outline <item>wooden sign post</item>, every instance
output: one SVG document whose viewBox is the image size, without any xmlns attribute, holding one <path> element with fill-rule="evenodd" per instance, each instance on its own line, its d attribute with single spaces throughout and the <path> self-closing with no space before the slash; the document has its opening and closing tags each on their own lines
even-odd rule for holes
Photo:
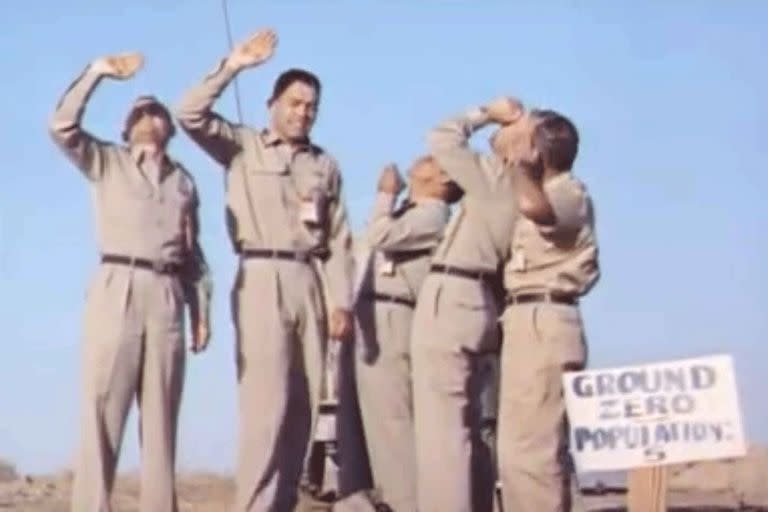
<svg viewBox="0 0 768 512">
<path fill-rule="evenodd" d="M 629 471 L 627 481 L 627 500 L 628 512 L 667 512 L 668 470 L 666 466 L 649 466 L 647 467 L 635 468 Z"/>
</svg>

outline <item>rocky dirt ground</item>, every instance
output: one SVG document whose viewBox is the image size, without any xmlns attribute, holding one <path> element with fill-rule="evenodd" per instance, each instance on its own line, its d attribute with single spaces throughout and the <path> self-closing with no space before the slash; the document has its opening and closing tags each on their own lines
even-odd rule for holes
<svg viewBox="0 0 768 512">
<path fill-rule="evenodd" d="M 737 460 L 690 464 L 673 467 L 670 472 L 669 511 L 688 511 L 711 512 L 739 511 L 768 512 L 768 449 L 752 447 L 747 457 Z M 68 472 L 49 475 L 19 475 L 13 465 L 0 461 L 0 512 L 67 512 L 72 475 Z M 178 485 L 181 512 L 224 512 L 229 509 L 234 489 L 232 480 L 225 476 L 202 473 L 185 473 L 180 475 Z M 619 484 L 616 490 L 598 495 L 591 493 L 577 498 L 574 512 L 617 512 L 625 510 L 625 497 Z M 125 474 L 118 478 L 113 498 L 114 512 L 138 512 L 138 481 L 135 475 Z M 331 503 L 306 496 L 301 497 L 296 512 L 317 512 L 334 510 Z"/>
<path fill-rule="evenodd" d="M 68 474 L 41 477 L 24 477 L 0 483 L 0 511 L 27 512 L 69 512 L 67 501 L 71 479 Z M 234 487 L 230 479 L 215 475 L 201 474 L 191 474 L 182 476 L 179 484 L 180 512 L 223 512 L 228 510 Z M 670 511 L 752 511 L 768 511 L 768 508 L 752 507 L 740 507 L 729 495 L 717 492 L 673 492 L 670 496 Z M 119 479 L 115 490 L 113 502 L 115 512 L 138 512 L 138 484 L 135 476 L 127 475 Z M 620 493 L 608 493 L 601 496 L 584 496 L 581 511 L 619 512 L 625 510 L 625 496 Z M 296 512 L 324 512 L 333 510 L 331 504 L 303 497 Z"/>
<path fill-rule="evenodd" d="M 34 476 L 27 476 L 0 483 L 0 511 L 27 512 L 69 512 L 68 502 L 71 480 L 71 475 L 65 473 L 60 475 Z M 187 474 L 180 477 L 179 486 L 180 512 L 223 512 L 228 510 L 234 488 L 232 480 L 217 475 L 203 474 Z M 138 479 L 132 475 L 125 475 L 118 478 L 113 499 L 114 512 L 138 512 Z M 296 512 L 330 511 L 332 507 L 327 503 L 303 497 Z"/>
</svg>

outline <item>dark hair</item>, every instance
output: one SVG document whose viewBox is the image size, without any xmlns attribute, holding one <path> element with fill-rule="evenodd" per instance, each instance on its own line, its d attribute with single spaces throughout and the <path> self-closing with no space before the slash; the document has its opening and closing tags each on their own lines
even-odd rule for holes
<svg viewBox="0 0 768 512">
<path fill-rule="evenodd" d="M 134 103 L 125 120 L 123 130 L 121 135 L 124 142 L 128 142 L 130 131 L 133 126 L 139 119 L 143 112 L 147 112 L 152 115 L 157 115 L 164 118 L 168 124 L 169 128 L 169 139 L 175 135 L 175 126 L 171 115 L 168 109 L 153 96 L 140 96 Z"/>
<path fill-rule="evenodd" d="M 560 171 L 570 170 L 577 156 L 579 141 L 578 132 L 574 124 L 566 117 L 552 110 L 536 110 L 531 113 L 539 120 L 534 130 L 534 143 L 539 151 L 545 165 Z"/>
<path fill-rule="evenodd" d="M 464 191 L 456 182 L 452 180 L 445 184 L 446 190 L 446 195 L 444 199 L 448 204 L 453 204 L 461 200 L 464 195 Z"/>
<path fill-rule="evenodd" d="M 321 83 L 317 76 L 310 72 L 303 69 L 293 68 L 281 73 L 274 84 L 272 94 L 268 102 L 270 104 L 280 97 L 285 91 L 289 87 L 295 82 L 301 82 L 313 88 L 319 98 L 321 91 Z"/>
</svg>

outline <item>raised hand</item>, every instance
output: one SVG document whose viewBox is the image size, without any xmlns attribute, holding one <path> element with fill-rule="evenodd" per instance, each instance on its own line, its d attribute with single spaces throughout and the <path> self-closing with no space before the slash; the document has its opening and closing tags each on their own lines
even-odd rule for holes
<svg viewBox="0 0 768 512">
<path fill-rule="evenodd" d="M 102 75 L 121 80 L 130 79 L 143 66 L 144 62 L 143 54 L 132 52 L 105 56 L 98 58 L 92 62 L 91 68 Z"/>
<path fill-rule="evenodd" d="M 485 108 L 491 121 L 504 125 L 513 123 L 522 117 L 524 112 L 523 106 L 521 102 L 511 97 L 504 96 L 497 99 L 486 105 Z"/>
<path fill-rule="evenodd" d="M 394 164 L 388 164 L 382 171 L 380 175 L 377 188 L 381 192 L 397 195 L 405 188 L 405 183 L 400 175 L 397 166 Z"/>
<path fill-rule="evenodd" d="M 247 39 L 236 46 L 232 51 L 227 60 L 227 65 L 238 71 L 245 68 L 255 66 L 260 64 L 271 58 L 277 45 L 278 39 L 276 33 L 270 29 L 264 29 L 254 34 Z"/>
</svg>

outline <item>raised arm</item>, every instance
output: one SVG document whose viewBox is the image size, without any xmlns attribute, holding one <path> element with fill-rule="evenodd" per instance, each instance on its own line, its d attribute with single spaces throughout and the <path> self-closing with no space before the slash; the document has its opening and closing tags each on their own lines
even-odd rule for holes
<svg viewBox="0 0 768 512">
<path fill-rule="evenodd" d="M 384 168 L 380 176 L 377 195 L 366 232 L 366 242 L 371 248 L 387 252 L 416 250 L 432 248 L 436 246 L 447 219 L 447 206 L 439 209 L 439 202 L 435 202 L 436 208 L 410 208 L 406 207 L 400 212 L 395 212 L 393 208 L 397 195 L 402 191 L 403 183 L 394 164 Z"/>
<path fill-rule="evenodd" d="M 227 166 L 241 148 L 239 127 L 212 110 L 212 106 L 228 85 L 241 70 L 258 65 L 270 58 L 278 41 L 273 31 L 260 31 L 236 47 L 228 57 L 220 62 L 214 72 L 208 75 L 202 83 L 192 88 L 183 96 L 176 109 L 177 120 L 188 135 L 205 151 L 220 164 Z"/>
<path fill-rule="evenodd" d="M 367 242 L 371 247 L 381 251 L 388 252 L 408 251 L 435 248 L 438 244 L 443 230 L 446 224 L 448 208 L 414 208 L 407 211 L 402 215 L 393 215 L 392 206 L 394 197 L 386 194 L 378 193 L 372 217 L 367 230 Z"/>
<path fill-rule="evenodd" d="M 49 122 L 49 132 L 54 141 L 68 157 L 83 173 L 89 180 L 98 180 L 105 170 L 106 152 L 111 144 L 98 139 L 80 126 L 88 100 L 102 78 L 107 77 L 118 79 L 128 79 L 143 65 L 142 55 L 133 53 L 99 58 L 88 65 L 78 78 L 74 81 L 61 98 Z"/>
<path fill-rule="evenodd" d="M 467 194 L 484 195 L 491 191 L 492 184 L 485 172 L 482 163 L 482 155 L 474 151 L 469 145 L 469 139 L 475 132 L 492 122 L 503 124 L 510 123 L 517 119 L 522 113 L 520 104 L 514 100 L 505 97 L 497 100 L 484 107 L 474 108 L 465 113 L 444 121 L 431 131 L 428 136 L 428 144 L 430 152 L 438 164 Z"/>
</svg>

